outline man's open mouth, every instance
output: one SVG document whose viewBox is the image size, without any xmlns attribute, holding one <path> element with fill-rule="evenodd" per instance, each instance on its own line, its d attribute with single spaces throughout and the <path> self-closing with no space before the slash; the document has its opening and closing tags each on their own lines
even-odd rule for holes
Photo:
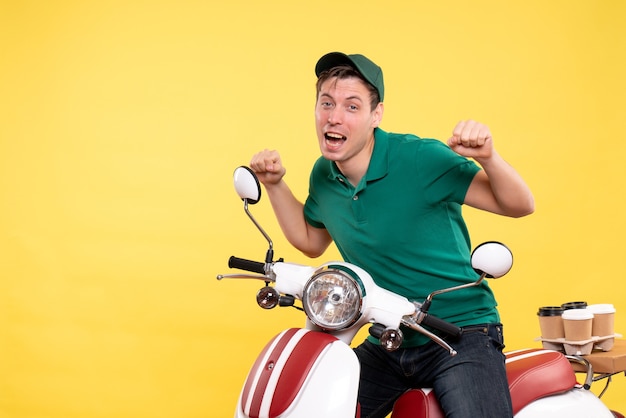
<svg viewBox="0 0 626 418">
<path fill-rule="evenodd" d="M 326 133 L 324 136 L 327 141 L 334 142 L 344 141 L 348 138 L 344 136 L 336 133 Z"/>
</svg>

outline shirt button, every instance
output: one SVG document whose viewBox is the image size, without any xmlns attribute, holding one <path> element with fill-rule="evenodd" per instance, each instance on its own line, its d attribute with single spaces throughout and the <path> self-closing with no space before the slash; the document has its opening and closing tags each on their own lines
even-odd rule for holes
<svg viewBox="0 0 626 418">
<path fill-rule="evenodd" d="M 358 196 L 356 194 L 353 198 L 354 201 L 358 200 Z"/>
</svg>

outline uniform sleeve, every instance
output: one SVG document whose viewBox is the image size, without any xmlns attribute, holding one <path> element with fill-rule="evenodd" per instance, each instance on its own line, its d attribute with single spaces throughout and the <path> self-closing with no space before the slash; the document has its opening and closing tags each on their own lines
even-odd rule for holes
<svg viewBox="0 0 626 418">
<path fill-rule="evenodd" d="M 473 179 L 480 168 L 472 161 L 452 151 L 446 144 L 436 140 L 427 140 L 424 144 L 422 151 L 418 153 L 418 175 L 423 176 L 426 198 L 432 205 L 443 201 L 463 204 L 468 189 Z"/>
<path fill-rule="evenodd" d="M 317 202 L 309 195 L 305 203 L 304 208 L 304 216 L 307 223 L 314 227 L 319 228 L 325 228 L 325 225 L 321 221 L 317 220 L 316 214 L 316 210 L 318 207 Z"/>
<path fill-rule="evenodd" d="M 313 170 L 311 172 L 309 180 L 309 194 L 305 202 L 304 207 L 304 216 L 307 223 L 314 227 L 319 228 L 325 228 L 325 226 L 321 219 L 318 201 L 316 200 L 315 193 L 315 179 L 320 177 L 320 169 L 319 165 L 320 161 L 318 160 L 314 166 Z"/>
</svg>

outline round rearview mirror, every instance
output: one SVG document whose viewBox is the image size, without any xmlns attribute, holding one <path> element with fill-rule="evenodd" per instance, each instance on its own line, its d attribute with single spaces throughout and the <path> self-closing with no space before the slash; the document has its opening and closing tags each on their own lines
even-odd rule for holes
<svg viewBox="0 0 626 418">
<path fill-rule="evenodd" d="M 471 258 L 472 266 L 477 273 L 482 274 L 486 274 L 486 277 L 493 278 L 498 278 L 503 276 L 509 272 L 513 263 L 513 256 L 511 251 L 503 244 L 499 242 L 486 242 L 476 247 L 473 252 Z"/>
<path fill-rule="evenodd" d="M 238 195 L 242 200 L 246 200 L 250 204 L 255 204 L 260 200 L 261 194 L 261 188 L 258 179 L 252 170 L 245 166 L 240 166 L 235 170 L 233 178 L 235 189 Z"/>
</svg>

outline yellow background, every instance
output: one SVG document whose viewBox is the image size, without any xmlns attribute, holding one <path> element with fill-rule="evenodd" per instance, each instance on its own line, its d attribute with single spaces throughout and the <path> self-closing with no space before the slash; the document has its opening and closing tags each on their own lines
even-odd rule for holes
<svg viewBox="0 0 626 418">
<path fill-rule="evenodd" d="M 382 128 L 446 140 L 458 119 L 475 118 L 490 125 L 499 151 L 524 175 L 536 196 L 536 214 L 524 219 L 506 219 L 465 209 L 474 243 L 490 239 L 503 240 L 515 253 L 515 267 L 508 277 L 493 283 L 504 318 L 508 350 L 538 345 L 537 307 L 575 300 L 616 305 L 616 331 L 626 333 L 626 297 L 623 291 L 625 218 L 623 214 L 626 142 L 624 138 L 625 97 L 625 1 L 432 2 L 416 1 L 306 2 L 282 1 L 1 1 L 0 10 L 0 416 L 11 418 L 182 418 L 231 416 L 245 374 L 265 341 L 281 329 L 302 324 L 302 316 L 294 310 L 263 311 L 253 302 L 258 282 L 216 282 L 215 274 L 228 272 L 226 261 L 231 254 L 261 260 L 266 244 L 246 218 L 231 186 L 231 171 L 263 147 L 280 149 L 294 193 L 304 199 L 310 166 L 318 154 L 313 123 L 314 65 L 318 57 L 331 50 L 367 54 L 384 68 L 386 80 L 386 112 Z M 278 255 L 295 262 L 311 263 L 285 243 L 266 199 L 252 209 L 274 240 Z M 624 375 L 617 377 L 604 400 L 612 408 L 626 412 Z M 338 257 L 333 249 L 313 264 Z"/>
</svg>

